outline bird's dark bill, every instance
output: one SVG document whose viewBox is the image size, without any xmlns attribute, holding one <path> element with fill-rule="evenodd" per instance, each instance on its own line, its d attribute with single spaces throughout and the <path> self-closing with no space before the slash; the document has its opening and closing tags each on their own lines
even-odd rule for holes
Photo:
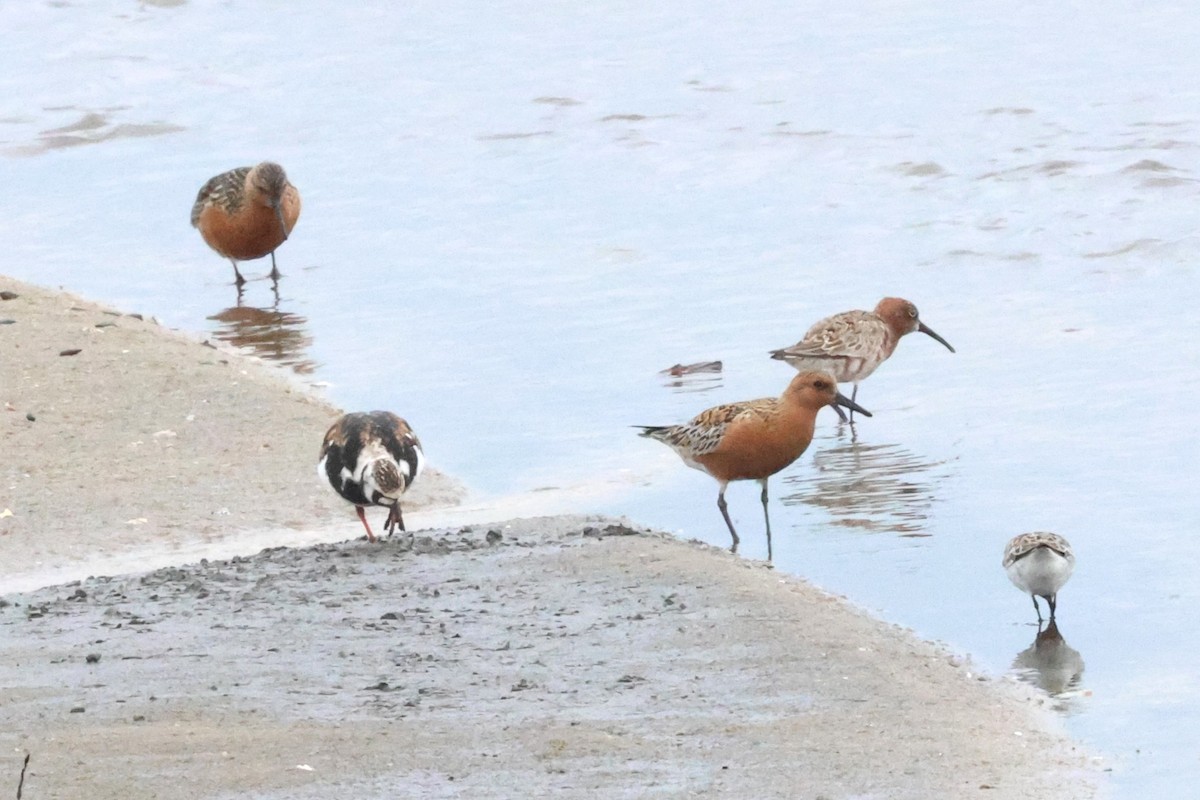
<svg viewBox="0 0 1200 800">
<path fill-rule="evenodd" d="M 846 397 L 839 392 L 836 396 L 834 401 L 834 405 L 841 406 L 868 417 L 874 416 L 868 411 L 859 405 L 854 401 Z"/>
<path fill-rule="evenodd" d="M 942 344 L 951 352 L 956 352 L 954 348 L 943 338 L 932 329 L 923 323 L 918 323 L 918 330 L 923 333 L 924 333 Z"/>
</svg>

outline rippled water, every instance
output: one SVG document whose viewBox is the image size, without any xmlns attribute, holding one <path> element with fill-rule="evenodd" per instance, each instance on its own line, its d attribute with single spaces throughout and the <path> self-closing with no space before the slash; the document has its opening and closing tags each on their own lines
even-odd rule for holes
<svg viewBox="0 0 1200 800">
<path fill-rule="evenodd" d="M 290 367 L 298 375 L 311 375 L 318 365 L 306 354 L 314 342 L 307 330 L 307 318 L 295 313 L 281 310 L 276 306 L 262 308 L 245 305 L 235 305 L 222 310 L 206 318 L 216 324 L 211 330 L 215 338 L 261 358 Z"/>
<path fill-rule="evenodd" d="M 238 344 L 327 384 L 330 398 L 348 408 L 391 407 L 413 422 L 434 462 L 498 503 L 524 493 L 541 509 L 607 511 L 725 545 L 713 482 L 628 426 L 678 422 L 711 404 L 778 393 L 793 372 L 765 354 L 795 341 L 814 319 L 900 294 L 959 351 L 913 335 L 858 394 L 875 416 L 847 429 L 824 411 L 810 452 L 771 483 L 776 563 L 1004 673 L 1017 661 L 1025 676 L 1053 688 L 1069 730 L 1107 758 L 1121 797 L 1178 796 L 1199 776 L 1191 735 L 1200 723 L 1197 604 L 1200 347 L 1197 336 L 1197 55 L 1200 15 L 1167 1 L 1065 5 L 845 2 L 833 8 L 764 1 L 707 4 L 602 2 L 561 6 L 505 1 L 455 10 L 442 4 L 32 3 L 0 5 L 1 273 L 65 288 Z M 251 281 L 239 303 L 228 268 L 187 225 L 196 190 L 213 173 L 266 158 L 281 161 L 304 196 L 304 215 L 280 254 L 279 297 L 266 280 Z M 1059 637 L 1037 634 L 1029 601 L 1009 585 L 998 563 L 1008 537 L 1034 528 L 1059 531 L 1074 542 L 1080 566 L 1060 598 Z M 757 484 L 728 491 L 747 557 L 765 554 Z M 683 376 L 660 374 L 673 365 L 720 360 L 722 371 Z M 261 278 L 270 266 L 252 261 L 245 272 Z"/>
</svg>

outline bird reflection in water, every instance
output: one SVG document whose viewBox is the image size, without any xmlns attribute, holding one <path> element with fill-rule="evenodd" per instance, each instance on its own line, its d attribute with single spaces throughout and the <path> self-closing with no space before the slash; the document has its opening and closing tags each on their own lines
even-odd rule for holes
<svg viewBox="0 0 1200 800">
<path fill-rule="evenodd" d="M 1017 654 L 1013 662 L 1013 670 L 1018 678 L 1045 691 L 1056 698 L 1064 700 L 1075 696 L 1084 671 L 1084 662 L 1080 653 L 1066 643 L 1057 626 L 1057 621 L 1051 620 L 1047 626 L 1039 629 L 1034 641 L 1028 648 Z M 1065 706 L 1059 705 L 1060 710 L 1064 710 Z"/>
<path fill-rule="evenodd" d="M 826 443 L 814 442 L 813 468 L 785 477 L 783 483 L 791 492 L 782 496 L 782 503 L 789 505 L 807 504 L 821 507 L 831 514 L 834 524 L 874 533 L 894 533 L 902 537 L 914 538 L 929 536 L 925 529 L 931 508 L 937 501 L 933 488 L 947 477 L 946 462 L 926 461 L 899 445 L 859 443 L 853 435 L 849 440 L 830 447 Z"/>
<path fill-rule="evenodd" d="M 709 391 L 722 385 L 722 375 L 723 363 L 718 360 L 714 361 L 699 362 L 685 365 L 678 363 L 671 367 L 660 371 L 659 375 L 663 377 L 663 385 L 678 393 L 700 393 Z"/>
<path fill-rule="evenodd" d="M 307 349 L 313 342 L 305 327 L 308 321 L 302 316 L 274 308 L 260 308 L 240 305 L 227 308 L 207 318 L 220 323 L 212 333 L 217 339 L 247 350 L 255 355 L 287 366 L 299 374 L 310 375 L 316 368 L 316 363 L 307 357 Z"/>
</svg>

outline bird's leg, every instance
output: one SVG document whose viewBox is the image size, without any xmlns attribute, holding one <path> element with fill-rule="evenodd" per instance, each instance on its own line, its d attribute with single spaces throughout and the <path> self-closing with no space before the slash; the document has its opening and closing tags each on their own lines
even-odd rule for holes
<svg viewBox="0 0 1200 800">
<path fill-rule="evenodd" d="M 246 281 L 239 271 L 236 260 L 230 259 L 235 273 L 235 284 L 240 288 L 244 285 Z"/>
<path fill-rule="evenodd" d="M 391 508 L 387 521 L 388 531 L 388 537 L 392 535 L 397 527 L 402 531 L 407 531 L 402 516 L 402 511 L 398 500 Z M 414 545 L 415 536 L 415 532 L 409 532 L 409 550 L 411 551 Z"/>
<path fill-rule="evenodd" d="M 392 505 L 385 525 L 389 537 L 393 534 L 397 526 L 400 531 L 406 531 L 402 516 L 401 509 L 398 501 Z"/>
<path fill-rule="evenodd" d="M 1050 610 L 1050 621 L 1051 623 L 1055 622 L 1056 604 L 1056 594 L 1046 597 Z"/>
<path fill-rule="evenodd" d="M 859 384 L 855 383 L 852 393 L 851 399 L 852 403 L 856 401 L 857 392 Z M 853 424 L 854 418 L 854 411 L 852 408 L 849 413 L 849 420 L 850 424 Z"/>
<path fill-rule="evenodd" d="M 733 524 L 727 512 L 727 504 L 725 500 L 724 495 L 727 484 L 722 482 L 718 496 L 718 507 L 729 529 L 732 539 L 732 544 L 730 550 L 731 553 L 736 553 L 740 541 Z"/>
<path fill-rule="evenodd" d="M 845 423 L 849 421 L 845 413 L 840 406 L 836 405 L 832 405 L 832 406 L 839 417 L 840 422 Z"/>
<path fill-rule="evenodd" d="M 363 506 L 356 506 L 357 515 L 366 529 L 368 540 L 371 542 L 375 542 L 376 538 L 368 524 Z"/>
<path fill-rule="evenodd" d="M 1039 626 L 1040 626 L 1043 620 L 1040 611 L 1040 607 L 1037 601 L 1037 595 L 1031 594 L 1031 596 L 1037 615 Z"/>
<path fill-rule="evenodd" d="M 275 255 L 274 251 L 271 252 L 272 266 L 272 270 L 269 276 L 274 280 L 272 281 L 277 281 L 281 275 L 277 268 L 275 259 Z"/>
<path fill-rule="evenodd" d="M 773 561 L 772 544 L 771 529 L 768 508 L 768 479 L 765 478 L 761 480 L 762 488 L 761 499 L 764 511 L 764 516 L 766 524 L 766 536 L 768 556 L 768 562 Z"/>
</svg>

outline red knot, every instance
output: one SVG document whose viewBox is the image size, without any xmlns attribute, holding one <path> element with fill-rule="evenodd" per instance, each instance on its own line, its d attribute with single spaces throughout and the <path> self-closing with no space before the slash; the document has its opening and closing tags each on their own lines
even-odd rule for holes
<svg viewBox="0 0 1200 800">
<path fill-rule="evenodd" d="M 679 454 L 686 464 L 715 478 L 720 484 L 717 504 L 732 536 L 731 552 L 736 552 L 740 540 L 728 513 L 724 494 L 729 481 L 756 480 L 761 484 L 769 560 L 772 556 L 768 498 L 768 479 L 794 462 L 808 447 L 813 437 L 817 412 L 826 405 L 841 405 L 868 416 L 872 414 L 838 392 L 835 379 L 826 372 L 806 371 L 795 376 L 780 397 L 737 402 L 709 408 L 684 424 L 669 426 L 643 426 L 641 435 L 665 443 Z"/>
<path fill-rule="evenodd" d="M 238 261 L 257 259 L 270 254 L 272 261 L 271 277 L 277 281 L 279 274 L 275 261 L 274 251 L 288 238 L 300 215 L 301 203 L 299 192 L 288 180 L 282 166 L 272 162 L 263 162 L 253 167 L 242 167 L 219 174 L 206 182 L 199 192 L 191 212 L 191 224 L 199 230 L 205 242 L 215 251 L 232 262 L 235 273 L 235 283 L 240 288 L 245 281 L 238 268 Z"/>
</svg>

